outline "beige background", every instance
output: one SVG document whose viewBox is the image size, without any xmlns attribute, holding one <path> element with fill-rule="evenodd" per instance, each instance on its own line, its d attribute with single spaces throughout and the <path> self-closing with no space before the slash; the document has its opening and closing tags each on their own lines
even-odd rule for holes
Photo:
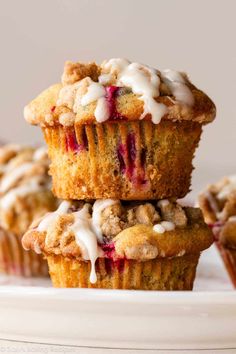
<svg viewBox="0 0 236 354">
<path fill-rule="evenodd" d="M 40 129 L 28 126 L 24 121 L 22 114 L 23 106 L 39 92 L 53 83 L 59 80 L 65 59 L 86 61 L 91 60 L 101 61 L 106 58 L 115 57 L 127 57 L 135 61 L 143 62 L 160 69 L 169 68 L 187 71 L 195 84 L 207 92 L 217 105 L 218 112 L 216 121 L 205 129 L 195 162 L 197 169 L 194 174 L 193 186 L 195 194 L 209 181 L 227 173 L 236 172 L 236 125 L 235 98 L 236 50 L 235 45 L 236 23 L 235 19 L 236 1 L 186 0 L 159 1 L 151 0 L 59 0 L 41 1 L 24 0 L 18 1 L 0 0 L 0 33 L 1 53 L 0 57 L 1 69 L 0 115 L 1 123 L 0 138 L 16 142 L 35 143 L 42 141 Z"/>
</svg>

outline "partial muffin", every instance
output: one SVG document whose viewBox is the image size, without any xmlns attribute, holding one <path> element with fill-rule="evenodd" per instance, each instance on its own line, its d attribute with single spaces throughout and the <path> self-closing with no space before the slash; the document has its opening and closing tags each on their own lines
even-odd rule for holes
<svg viewBox="0 0 236 354">
<path fill-rule="evenodd" d="M 17 145 L 5 145 L 0 148 L 0 271 L 11 274 L 30 276 L 43 275 L 48 274 L 46 261 L 40 256 L 36 255 L 32 252 L 29 254 L 23 250 L 21 243 L 22 236 L 34 219 L 56 209 L 58 203 L 52 194 L 50 190 L 51 183 L 48 174 L 49 163 L 45 148 L 34 149 Z"/>
<path fill-rule="evenodd" d="M 106 199 L 108 200 L 98 200 L 94 203 L 81 201 L 73 202 L 64 201 L 54 213 L 49 213 L 46 217 L 34 222 L 22 240 L 23 245 L 26 250 L 32 249 L 37 253 L 43 253 L 48 262 L 51 279 L 55 287 L 88 287 L 118 289 L 173 290 L 192 290 L 196 268 L 201 251 L 209 247 L 213 241 L 212 232 L 204 222 L 200 209 L 194 208 L 182 207 L 174 201 L 164 200 L 157 202 L 122 202 L 118 200 Z"/>
<path fill-rule="evenodd" d="M 235 288 L 236 288 L 236 175 L 224 178 L 215 184 L 208 186 L 207 190 L 200 195 L 199 199 L 199 203 L 204 215 L 205 220 L 212 228 L 216 244 L 219 250 L 229 275 Z"/>
<path fill-rule="evenodd" d="M 62 79 L 62 83 L 54 85 L 42 93 L 25 108 L 24 113 L 26 119 L 29 123 L 41 126 L 49 149 L 49 155 L 52 162 L 50 170 L 53 180 L 53 191 L 57 197 L 64 199 L 98 199 L 111 198 L 129 200 L 159 199 L 185 196 L 190 187 L 193 155 L 199 141 L 203 124 L 211 122 L 215 116 L 215 105 L 204 93 L 192 85 L 185 74 L 170 70 L 159 71 L 146 66 L 123 59 L 112 59 L 99 65 L 92 63 L 87 64 L 66 62 Z"/>
<path fill-rule="evenodd" d="M 11 275 L 29 277 L 41 277 L 48 276 L 48 269 L 47 262 L 40 256 L 34 252 L 25 252 L 22 246 L 21 241 L 21 236 L 8 231 L 0 227 L 0 273 Z"/>
</svg>

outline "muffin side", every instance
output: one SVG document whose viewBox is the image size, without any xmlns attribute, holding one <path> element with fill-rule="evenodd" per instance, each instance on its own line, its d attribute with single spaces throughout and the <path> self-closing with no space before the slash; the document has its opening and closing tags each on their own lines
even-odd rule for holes
<svg viewBox="0 0 236 354">
<path fill-rule="evenodd" d="M 228 273 L 235 288 L 236 288 L 236 176 L 229 176 L 222 179 L 217 183 L 208 186 L 207 190 L 202 193 L 199 197 L 199 203 L 204 215 L 205 221 L 211 226 L 215 238 L 215 242 L 221 255 Z"/>
</svg>

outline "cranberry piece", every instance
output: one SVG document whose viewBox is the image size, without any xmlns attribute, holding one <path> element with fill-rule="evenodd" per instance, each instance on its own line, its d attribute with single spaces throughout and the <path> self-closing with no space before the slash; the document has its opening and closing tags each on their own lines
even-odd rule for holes
<svg viewBox="0 0 236 354">
<path fill-rule="evenodd" d="M 123 88 L 121 88 L 117 86 L 108 86 L 105 88 L 106 92 L 106 99 L 108 104 L 110 115 L 110 116 L 109 120 L 126 119 L 117 111 L 116 106 L 116 99 L 119 94 L 120 96 L 120 93 Z"/>
<path fill-rule="evenodd" d="M 115 251 L 115 248 L 114 243 L 106 243 L 108 244 L 103 244 L 101 245 L 103 252 L 104 250 L 105 256 L 105 257 L 113 259 Z"/>
<path fill-rule="evenodd" d="M 127 137 L 126 145 L 127 147 L 127 152 L 129 164 L 128 169 L 128 171 L 127 171 L 131 178 L 133 176 L 135 168 L 135 161 L 137 153 L 135 143 L 135 137 L 133 133 L 129 133 Z"/>
<path fill-rule="evenodd" d="M 52 106 L 50 110 L 51 110 L 52 114 L 55 110 L 56 106 Z"/>
<path fill-rule="evenodd" d="M 135 136 L 133 133 L 129 133 L 127 137 L 126 142 L 125 144 L 119 144 L 117 151 L 117 156 L 119 161 L 121 173 L 126 174 L 129 179 L 133 182 L 133 184 L 137 186 L 144 185 L 147 183 L 145 176 L 146 152 L 146 149 L 142 149 L 140 155 L 140 165 L 139 174 L 135 173 L 137 171 L 136 166 L 137 151 L 135 143 Z M 125 161 L 127 161 L 127 167 L 125 162 Z"/>
<path fill-rule="evenodd" d="M 79 144 L 76 137 L 76 133 L 75 133 L 74 129 L 68 129 L 66 133 L 66 150 L 69 151 L 76 153 L 86 150 L 88 147 L 88 141 L 85 129 L 83 130 L 82 135 L 82 144 Z"/>
<path fill-rule="evenodd" d="M 112 272 L 112 263 L 113 263 L 112 259 L 108 258 L 104 258 L 105 268 L 107 274 L 111 274 Z"/>
<path fill-rule="evenodd" d="M 142 149 L 141 152 L 140 156 L 140 160 L 142 168 L 144 168 L 146 163 L 146 149 Z"/>
<path fill-rule="evenodd" d="M 124 157 L 125 153 L 125 149 L 123 144 L 120 144 L 117 150 L 117 155 L 119 162 L 120 166 L 120 170 L 123 175 L 125 172 L 126 167 L 125 166 L 125 162 Z"/>
<path fill-rule="evenodd" d="M 66 133 L 66 150 L 69 151 L 78 152 L 79 150 L 79 145 L 77 141 L 76 135 L 74 130 L 68 130 Z"/>
</svg>

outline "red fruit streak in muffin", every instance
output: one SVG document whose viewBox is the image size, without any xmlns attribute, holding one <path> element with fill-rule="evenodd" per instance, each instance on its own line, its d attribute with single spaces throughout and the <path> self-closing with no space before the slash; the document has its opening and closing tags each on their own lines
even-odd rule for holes
<svg viewBox="0 0 236 354">
<path fill-rule="evenodd" d="M 52 106 L 50 110 L 52 113 L 55 111 L 56 106 Z"/>
<path fill-rule="evenodd" d="M 146 183 L 145 176 L 145 169 L 146 153 L 145 149 L 142 149 L 140 155 L 140 162 L 139 175 L 137 175 L 136 161 L 137 155 L 137 151 L 135 143 L 135 136 L 133 133 L 129 133 L 127 137 L 126 142 L 125 144 L 119 144 L 117 151 L 117 155 L 120 165 L 120 169 L 121 173 L 126 174 L 129 179 L 133 182 L 133 184 L 138 186 L 143 185 Z M 125 161 L 127 161 L 127 167 L 125 162 Z"/>
<path fill-rule="evenodd" d="M 77 153 L 86 150 L 88 145 L 88 142 L 85 130 L 83 132 L 82 139 L 83 143 L 82 144 L 78 144 L 78 143 L 74 129 L 70 129 L 66 131 L 66 150 L 69 151 L 75 152 Z"/>
<path fill-rule="evenodd" d="M 116 268 L 117 268 L 119 272 L 122 272 L 124 269 L 125 258 L 119 258 L 115 257 L 115 248 L 114 243 L 109 243 L 111 244 L 105 244 L 101 245 L 105 255 L 105 265 L 106 271 L 109 275 L 115 267 Z"/>
<path fill-rule="evenodd" d="M 121 89 L 120 87 L 114 86 L 108 86 L 105 88 L 106 92 L 106 100 L 108 104 L 109 110 L 109 116 L 110 114 L 109 121 L 120 119 L 119 120 L 123 119 L 127 119 L 124 117 L 117 111 L 116 106 L 116 97 L 118 96 Z"/>
</svg>

